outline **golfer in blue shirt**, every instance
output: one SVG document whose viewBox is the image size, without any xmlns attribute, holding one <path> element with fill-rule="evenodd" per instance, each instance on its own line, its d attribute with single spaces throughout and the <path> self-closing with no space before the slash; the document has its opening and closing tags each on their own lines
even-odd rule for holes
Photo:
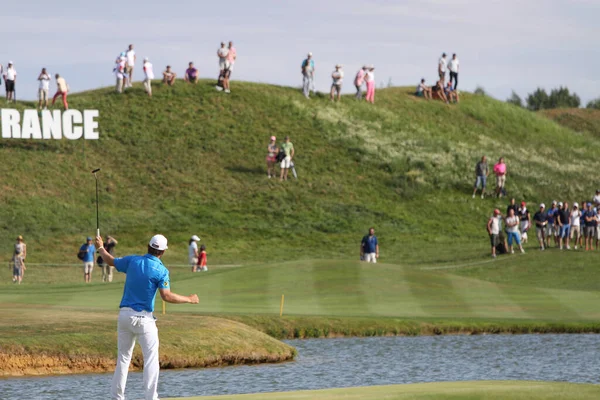
<svg viewBox="0 0 600 400">
<path fill-rule="evenodd" d="M 101 236 L 96 236 L 96 243 L 100 255 L 107 264 L 115 267 L 117 271 L 125 273 L 126 277 L 123 296 L 120 305 L 120 311 L 118 319 L 118 353 L 116 369 L 112 380 L 111 399 L 118 400 L 125 400 L 124 395 L 128 371 L 137 338 L 142 349 L 144 364 L 143 372 L 145 400 L 158 400 L 157 388 L 159 373 L 159 341 L 157 328 L 153 315 L 156 292 L 158 289 L 163 300 L 170 303 L 186 303 L 197 304 L 199 300 L 197 295 L 184 296 L 170 292 L 170 285 L 169 272 L 160 259 L 168 247 L 166 238 L 162 235 L 154 235 L 148 245 L 148 253 L 143 256 L 128 256 L 120 258 L 115 258 L 106 251 Z"/>
<path fill-rule="evenodd" d="M 379 256 L 379 249 L 377 237 L 376 238 L 374 228 L 369 228 L 369 234 L 364 236 L 361 242 L 361 259 L 366 262 L 372 263 L 376 263 Z"/>
</svg>

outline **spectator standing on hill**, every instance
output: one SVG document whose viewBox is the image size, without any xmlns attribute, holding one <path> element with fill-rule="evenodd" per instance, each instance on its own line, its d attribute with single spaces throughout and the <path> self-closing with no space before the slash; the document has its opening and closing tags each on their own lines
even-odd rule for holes
<svg viewBox="0 0 600 400">
<path fill-rule="evenodd" d="M 171 66 L 167 65 L 166 69 L 163 73 L 163 81 L 162 79 L 163 84 L 167 84 L 169 86 L 173 86 L 176 80 L 176 73 L 171 70 Z"/>
<path fill-rule="evenodd" d="M 271 179 L 272 176 L 275 176 L 274 170 L 274 166 L 276 161 L 276 157 L 278 150 L 276 143 L 276 137 L 271 135 L 270 141 L 267 147 L 267 155 L 266 159 L 267 167 L 268 179 Z"/>
<path fill-rule="evenodd" d="M 149 58 L 145 56 L 143 64 L 143 69 L 145 76 L 144 83 L 143 81 L 145 90 L 149 97 L 153 96 L 152 95 L 152 91 L 151 82 L 154 78 L 153 65 L 149 62 Z"/>
<path fill-rule="evenodd" d="M 505 187 L 507 168 L 503 157 L 501 157 L 498 162 L 494 166 L 493 170 L 496 176 L 496 193 L 497 197 L 502 197 L 505 193 Z"/>
<path fill-rule="evenodd" d="M 366 100 L 366 101 L 371 103 L 374 104 L 375 92 L 375 78 L 374 71 L 375 67 L 372 65 L 370 65 L 368 71 L 365 76 L 365 81 L 367 89 Z"/>
<path fill-rule="evenodd" d="M 559 250 L 561 250 L 565 247 L 570 251 L 569 240 L 568 240 L 570 233 L 570 212 L 568 209 L 568 203 L 558 202 L 558 208 L 555 214 L 555 220 L 556 228 L 558 235 L 557 237 Z"/>
<path fill-rule="evenodd" d="M 453 90 L 456 91 L 457 89 L 458 81 L 459 65 L 459 61 L 456 54 L 453 54 L 452 59 L 448 62 L 449 76 L 450 77 L 449 82 L 451 86 L 454 79 L 454 85 Z"/>
<path fill-rule="evenodd" d="M 227 78 L 229 79 L 233 70 L 234 65 L 237 59 L 237 52 L 234 46 L 232 41 L 230 41 L 228 45 L 228 53 L 227 60 L 228 64 L 227 73 Z"/>
<path fill-rule="evenodd" d="M 518 214 L 520 221 L 520 227 L 521 239 L 522 243 L 528 243 L 528 231 L 531 226 L 531 217 L 529 211 L 526 206 L 526 202 L 521 202 L 521 205 L 518 210 Z"/>
<path fill-rule="evenodd" d="M 181 303 L 197 304 L 199 300 L 197 295 L 184 296 L 170 292 L 170 283 L 169 272 L 163 264 L 161 258 L 168 247 L 166 238 L 161 235 L 154 235 L 148 245 L 148 253 L 143 256 L 128 256 L 120 258 L 115 258 L 106 251 L 101 236 L 96 236 L 96 243 L 101 256 L 107 263 L 126 275 L 125 283 L 118 320 L 118 353 L 115 371 L 112 381 L 111 394 L 111 399 L 123 399 L 126 385 L 128 372 L 136 340 L 140 343 L 144 361 L 143 373 L 144 377 L 144 398 L 150 400 L 158 399 L 157 389 L 159 374 L 159 345 L 158 332 L 153 314 L 156 294 L 157 289 L 163 301 L 176 304 Z"/>
<path fill-rule="evenodd" d="M 592 203 L 594 207 L 596 207 L 600 206 L 600 189 L 597 189 L 595 195 L 593 196 Z"/>
<path fill-rule="evenodd" d="M 24 262 L 26 258 L 27 254 L 26 244 L 24 243 L 23 236 L 19 235 L 14 246 L 14 250 L 12 259 L 13 269 L 13 283 L 21 284 L 22 280 L 24 276 L 24 272 L 26 268 Z"/>
<path fill-rule="evenodd" d="M 222 86 L 220 86 L 226 74 L 225 70 L 228 68 L 228 60 L 229 50 L 226 46 L 225 42 L 221 42 L 221 47 L 217 51 L 217 56 L 219 60 L 219 75 L 216 87 L 217 90 L 220 91 L 224 89 Z"/>
<path fill-rule="evenodd" d="M 292 160 L 295 154 L 295 152 L 293 144 L 290 140 L 289 136 L 285 136 L 284 143 L 279 147 L 285 152 L 285 158 L 281 162 L 280 166 L 281 170 L 280 177 L 280 181 L 287 180 L 288 178 L 288 173 L 291 166 Z"/>
<path fill-rule="evenodd" d="M 189 62 L 188 67 L 185 72 L 184 79 L 187 82 L 196 84 L 198 81 L 198 71 L 196 67 L 195 69 L 193 62 Z"/>
<path fill-rule="evenodd" d="M 359 70 L 356 75 L 354 80 L 354 84 L 356 89 L 356 94 L 355 98 L 358 100 L 362 100 L 362 87 L 364 83 L 365 75 L 367 70 L 367 66 L 366 65 L 359 69 Z"/>
<path fill-rule="evenodd" d="M 200 239 L 197 235 L 193 235 L 189 240 L 188 251 L 189 264 L 190 264 L 192 272 L 196 272 L 198 261 L 199 252 L 198 251 L 198 246 L 197 242 L 201 240 Z"/>
<path fill-rule="evenodd" d="M 521 252 L 521 253 L 525 253 L 521 243 L 519 228 L 520 220 L 515 214 L 514 209 L 510 208 L 507 216 L 505 220 L 506 226 L 507 237 L 509 250 L 511 254 L 514 254 L 513 242 L 516 242 Z"/>
<path fill-rule="evenodd" d="M 314 93 L 314 82 L 315 64 L 311 52 L 309 52 L 306 59 L 302 61 L 301 68 L 301 72 L 303 76 L 303 93 L 307 100 L 310 96 L 310 92 L 312 88 Z"/>
<path fill-rule="evenodd" d="M 113 279 L 113 271 L 114 267 L 108 264 L 102 257 L 103 256 L 98 256 L 97 261 L 96 259 L 97 264 L 101 267 L 102 271 L 102 281 L 110 283 Z M 107 252 L 112 256 L 114 256 L 114 249 L 118 242 L 117 240 L 110 236 L 106 236 L 106 241 L 104 246 Z"/>
<path fill-rule="evenodd" d="M 81 246 L 79 250 L 78 256 L 83 262 L 84 279 L 85 283 L 90 283 L 93 269 L 94 265 L 94 257 L 96 250 L 91 237 L 87 237 L 86 243 Z"/>
<path fill-rule="evenodd" d="M 42 110 L 42 108 L 47 109 L 48 105 L 49 88 L 51 79 L 50 75 L 47 73 L 46 68 L 42 68 L 41 72 L 38 78 L 39 83 L 38 94 L 39 105 L 38 106 L 39 110 Z"/>
<path fill-rule="evenodd" d="M 330 93 L 330 101 L 334 101 L 337 93 L 337 101 L 339 102 L 341 98 L 341 93 L 343 81 L 344 73 L 342 69 L 342 65 L 337 64 L 334 71 L 332 73 L 332 83 Z"/>
<path fill-rule="evenodd" d="M 570 214 L 570 222 L 571 228 L 570 237 L 571 241 L 575 238 L 574 245 L 574 249 L 576 250 L 578 249 L 578 245 L 580 241 L 581 235 L 581 211 L 579 210 L 579 206 L 577 202 L 573 203 L 573 208 Z"/>
<path fill-rule="evenodd" d="M 196 270 L 204 272 L 208 271 L 207 262 L 207 254 L 205 245 L 201 245 L 200 250 L 198 261 L 198 269 Z"/>
<path fill-rule="evenodd" d="M 377 263 L 377 259 L 379 258 L 379 249 L 378 240 L 375 235 L 375 231 L 373 227 L 370 227 L 368 235 L 364 236 L 361 242 L 361 247 L 360 251 L 361 259 L 366 262 L 371 263 Z"/>
<path fill-rule="evenodd" d="M 476 179 L 473 192 L 472 198 L 475 198 L 478 187 L 481 186 L 481 199 L 483 199 L 485 194 L 486 184 L 489 173 L 489 169 L 486 156 L 482 156 L 481 160 L 476 164 L 475 171 Z"/>
<path fill-rule="evenodd" d="M 13 65 L 13 61 L 9 61 L 8 66 L 6 70 L 3 75 L 5 80 L 6 96 L 7 102 L 14 101 L 15 85 L 17 76 L 17 73 Z"/>
<path fill-rule="evenodd" d="M 585 225 L 585 245 L 586 251 L 593 250 L 593 241 L 596 236 L 597 222 L 597 214 L 594 210 L 591 203 L 587 203 L 587 207 L 584 213 Z"/>
<path fill-rule="evenodd" d="M 69 89 L 67 84 L 64 78 L 62 77 L 57 73 L 55 76 L 55 78 L 57 86 L 57 91 L 53 97 L 52 103 L 53 107 L 58 96 L 61 96 L 63 104 L 65 110 L 69 110 L 67 99 L 68 91 Z"/>
<path fill-rule="evenodd" d="M 442 87 L 445 85 L 445 79 L 447 68 L 447 64 L 446 53 L 443 53 L 438 62 L 438 73 Z"/>
<path fill-rule="evenodd" d="M 126 64 L 125 57 L 121 57 L 116 60 L 114 71 L 116 80 L 116 85 L 115 89 L 117 93 L 122 93 L 124 88 L 124 84 Z"/>
<path fill-rule="evenodd" d="M 533 219 L 536 225 L 536 236 L 538 240 L 540 246 L 540 250 L 544 251 L 545 247 L 545 234 L 548 216 L 545 210 L 545 204 L 541 202 L 540 209 L 534 215 Z"/>
<path fill-rule="evenodd" d="M 493 215 L 489 219 L 487 223 L 487 230 L 490 238 L 491 250 L 492 257 L 496 259 L 496 248 L 500 242 L 500 226 L 502 217 L 499 210 L 495 208 Z"/>
<path fill-rule="evenodd" d="M 135 53 L 133 44 L 130 44 L 126 53 L 126 68 L 125 72 L 128 76 L 127 87 L 133 87 L 132 82 L 133 84 L 133 72 L 135 65 L 136 59 L 136 55 Z"/>
<path fill-rule="evenodd" d="M 556 245 L 558 241 L 558 233 L 556 219 L 558 210 L 557 205 L 557 200 L 553 200 L 550 208 L 547 212 L 547 221 L 548 223 L 546 227 L 546 247 L 547 249 L 552 238 L 555 242 Z"/>
<path fill-rule="evenodd" d="M 432 89 L 425 84 L 425 80 L 423 77 L 420 82 L 417 86 L 415 94 L 418 97 L 423 97 L 429 101 L 432 97 Z"/>
</svg>

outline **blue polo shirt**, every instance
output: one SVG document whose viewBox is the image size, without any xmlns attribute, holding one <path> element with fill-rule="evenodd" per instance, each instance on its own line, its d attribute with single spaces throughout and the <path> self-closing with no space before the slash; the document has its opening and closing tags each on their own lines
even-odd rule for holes
<svg viewBox="0 0 600 400">
<path fill-rule="evenodd" d="M 92 262 L 94 261 L 94 257 L 96 250 L 95 245 L 91 244 L 89 245 L 86 243 L 80 247 L 80 252 L 85 251 L 86 253 L 82 261 L 85 262 Z"/>
<path fill-rule="evenodd" d="M 114 262 L 116 270 L 126 274 L 126 278 L 123 295 L 119 308 L 128 307 L 138 311 L 144 311 L 153 312 L 156 293 L 157 289 L 170 289 L 170 285 L 169 272 L 160 259 L 149 254 L 142 256 L 133 255 L 115 259 Z"/>
<path fill-rule="evenodd" d="M 362 241 L 363 251 L 368 254 L 371 253 L 376 253 L 376 246 L 378 245 L 378 241 L 376 236 L 371 236 L 367 235 L 363 237 Z"/>
</svg>

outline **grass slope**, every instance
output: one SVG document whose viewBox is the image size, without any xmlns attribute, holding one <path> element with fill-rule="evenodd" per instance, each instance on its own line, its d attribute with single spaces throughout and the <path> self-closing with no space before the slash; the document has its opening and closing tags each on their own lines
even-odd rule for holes
<svg viewBox="0 0 600 400">
<path fill-rule="evenodd" d="M 508 381 L 482 381 L 478 382 L 455 382 L 362 387 L 354 388 L 308 391 L 273 393 L 265 393 L 245 395 L 179 398 L 178 400 L 256 400 L 260 399 L 303 400 L 313 399 L 334 400 L 424 400 L 428 399 L 475 400 L 558 400 L 568 399 L 575 400 L 588 400 L 597 399 L 600 395 L 600 386 L 594 385 L 543 382 Z"/>
<path fill-rule="evenodd" d="M 470 199 L 474 163 L 485 153 L 492 159 L 505 156 L 509 167 L 508 186 L 510 193 L 530 201 L 554 198 L 581 198 L 591 192 L 593 183 L 581 179 L 581 172 L 597 158 L 600 145 L 591 132 L 577 133 L 542 116 L 499 101 L 464 93 L 462 104 L 449 106 L 414 98 L 406 88 L 379 90 L 376 106 L 344 99 L 337 105 L 320 96 L 306 101 L 296 89 L 235 81 L 231 96 L 216 92 L 208 80 L 194 86 L 179 83 L 171 89 L 158 85 L 151 100 L 144 96 L 140 85 L 120 97 L 109 88 L 73 95 L 69 102 L 78 109 L 100 109 L 101 139 L 95 142 L 0 140 L 1 165 L 0 253 L 7 262 L 15 235 L 23 234 L 28 241 L 29 262 L 75 262 L 76 247 L 94 230 L 94 181 L 89 171 L 101 166 L 101 229 L 120 238 L 119 253 L 141 252 L 148 237 L 159 230 L 169 237 L 171 250 L 165 258 L 168 263 L 185 263 L 188 236 L 198 233 L 208 246 L 211 263 L 239 263 L 357 256 L 360 237 L 369 225 L 376 225 L 386 262 L 434 263 L 478 259 L 488 250 L 483 225 L 491 209 L 504 205 L 504 201 Z M 269 135 L 291 136 L 297 151 L 296 165 L 301 179 L 284 183 L 266 179 L 264 168 L 265 150 Z"/>
</svg>

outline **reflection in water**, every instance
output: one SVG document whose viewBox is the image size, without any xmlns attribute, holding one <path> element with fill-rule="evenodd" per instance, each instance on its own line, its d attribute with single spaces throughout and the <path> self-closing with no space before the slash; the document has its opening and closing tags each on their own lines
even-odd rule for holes
<svg viewBox="0 0 600 400">
<path fill-rule="evenodd" d="M 287 342 L 299 350 L 298 360 L 290 363 L 191 370 L 170 370 L 161 372 L 159 394 L 164 397 L 172 397 L 282 391 L 423 382 L 469 380 L 537 380 L 600 383 L 600 335 L 521 335 L 517 336 L 471 336 L 403 337 L 294 340 Z M 111 374 L 84 375 L 8 379 L 0 380 L 0 399 L 106 399 L 110 386 Z M 131 373 L 129 379 L 127 393 L 129 399 L 142 398 L 142 373 Z"/>
</svg>

